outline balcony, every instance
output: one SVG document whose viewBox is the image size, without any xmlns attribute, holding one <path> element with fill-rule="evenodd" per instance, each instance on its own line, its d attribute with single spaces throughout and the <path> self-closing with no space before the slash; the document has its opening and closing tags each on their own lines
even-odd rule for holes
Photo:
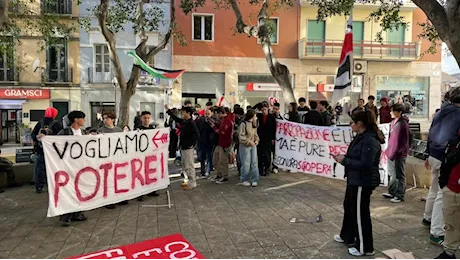
<svg viewBox="0 0 460 260">
<path fill-rule="evenodd" d="M 393 61 L 414 61 L 420 58 L 420 49 L 421 45 L 420 42 L 408 42 L 404 43 L 388 42 L 360 41 L 354 43 L 353 57 L 358 59 L 380 61 L 378 60 Z M 343 41 L 339 40 L 308 40 L 304 38 L 299 41 L 299 59 L 328 59 L 335 60 L 339 59 L 342 49 Z"/>
<path fill-rule="evenodd" d="M 112 83 L 113 78 L 114 76 L 111 70 L 108 72 L 96 72 L 95 68 L 93 67 L 88 67 L 87 70 L 87 83 L 94 83 L 99 84 L 108 83 Z"/>
<path fill-rule="evenodd" d="M 0 68 L 0 84 L 5 83 L 17 83 L 19 80 L 19 74 L 17 69 L 14 69 Z"/>
<path fill-rule="evenodd" d="M 72 0 L 51 0 L 53 1 L 47 0 L 42 0 L 42 9 L 44 14 L 65 15 L 72 15 Z"/>
<path fill-rule="evenodd" d="M 71 68 L 69 69 L 46 69 L 42 74 L 42 83 L 51 84 L 62 84 L 69 85 L 73 83 L 73 69 Z"/>
</svg>

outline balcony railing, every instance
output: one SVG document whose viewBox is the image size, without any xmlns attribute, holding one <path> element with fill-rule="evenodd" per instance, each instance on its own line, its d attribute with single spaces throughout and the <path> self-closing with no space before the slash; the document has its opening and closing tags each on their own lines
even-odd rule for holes
<svg viewBox="0 0 460 260">
<path fill-rule="evenodd" d="M 19 79 L 19 75 L 17 70 L 15 69 L 10 69 L 0 68 L 0 83 L 7 82 L 17 82 Z"/>
<path fill-rule="evenodd" d="M 110 72 L 95 72 L 94 68 L 92 67 L 88 67 L 87 70 L 87 83 L 111 83 L 113 79 L 113 74 L 110 70 Z"/>
<path fill-rule="evenodd" d="M 46 69 L 42 75 L 42 82 L 45 83 L 72 83 L 73 81 L 73 68 L 69 68 L 71 69 L 65 69 L 61 70 L 55 69 Z"/>
<path fill-rule="evenodd" d="M 393 60 L 408 61 L 417 60 L 420 56 L 420 42 L 407 42 L 403 43 L 391 42 L 358 41 L 353 42 L 353 54 L 354 58 L 373 60 Z M 299 59 L 310 59 L 325 58 L 336 59 L 340 56 L 342 49 L 343 41 L 339 40 L 309 40 L 304 38 L 299 41 Z"/>
<path fill-rule="evenodd" d="M 72 0 L 44 0 L 40 1 L 42 2 L 43 13 L 48 14 L 67 15 L 71 15 L 72 13 Z"/>
</svg>

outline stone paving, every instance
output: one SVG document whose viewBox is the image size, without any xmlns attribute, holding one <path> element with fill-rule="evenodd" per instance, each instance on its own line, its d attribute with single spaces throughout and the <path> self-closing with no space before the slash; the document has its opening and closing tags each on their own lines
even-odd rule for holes
<svg viewBox="0 0 460 260">
<path fill-rule="evenodd" d="M 343 210 L 342 203 L 345 188 L 344 181 L 330 179 L 297 173 L 282 173 L 261 178 L 259 187 L 253 188 L 244 187 L 236 185 L 237 179 L 233 171 L 230 184 L 217 185 L 206 180 L 201 180 L 197 189 L 190 191 L 184 191 L 179 187 L 180 179 L 171 184 L 173 208 L 145 208 L 142 204 L 166 204 L 166 196 L 164 191 L 157 197 L 148 197 L 144 202 L 130 201 L 129 205 L 119 206 L 113 210 L 103 208 L 86 212 L 89 221 L 78 223 L 68 228 L 60 227 L 57 218 L 46 218 L 48 193 L 36 194 L 32 186 L 10 189 L 0 195 L 0 258 L 63 258 L 176 233 L 180 233 L 207 258 L 354 258 L 347 254 L 346 247 L 333 241 L 332 237 L 340 231 Z M 392 204 L 379 195 L 386 190 L 379 187 L 374 193 L 371 203 L 376 254 L 373 258 L 383 257 L 382 250 L 397 248 L 406 252 L 413 252 L 417 258 L 433 258 L 441 252 L 441 248 L 431 245 L 428 240 L 429 230 L 420 224 L 423 213 L 424 204 L 421 200 L 428 190 L 415 189 L 408 192 L 406 203 Z M 292 217 L 314 217 L 321 213 L 325 221 L 316 224 L 304 223 L 289 223 Z"/>
</svg>

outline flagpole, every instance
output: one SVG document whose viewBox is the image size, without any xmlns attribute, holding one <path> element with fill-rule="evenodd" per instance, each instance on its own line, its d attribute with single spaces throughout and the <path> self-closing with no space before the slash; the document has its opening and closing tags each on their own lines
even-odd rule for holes
<svg viewBox="0 0 460 260">
<path fill-rule="evenodd" d="M 350 92 L 353 92 L 354 84 L 353 86 L 354 72 L 354 48 L 352 48 L 351 62 L 350 67 L 351 67 L 350 71 L 351 75 L 351 83 Z M 353 10 L 354 6 L 353 6 L 350 13 L 352 25 L 353 25 Z M 352 36 L 353 34 L 353 26 L 352 28 Z M 350 97 L 351 99 L 351 95 L 350 93 Z M 354 44 L 353 45 L 354 47 Z"/>
</svg>

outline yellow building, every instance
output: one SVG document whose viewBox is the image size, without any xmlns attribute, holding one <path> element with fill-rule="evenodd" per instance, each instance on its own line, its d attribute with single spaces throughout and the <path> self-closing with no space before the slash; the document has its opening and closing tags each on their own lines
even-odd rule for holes
<svg viewBox="0 0 460 260">
<path fill-rule="evenodd" d="M 24 29 L 18 38 L 3 36 L 1 44 L 13 44 L 15 55 L 14 66 L 9 66 L 4 62 L 0 68 L 0 94 L 1 140 L 5 142 L 20 142 L 19 126 L 27 126 L 31 129 L 43 117 L 45 108 L 54 107 L 59 111 L 58 119 L 72 110 L 79 110 L 81 97 L 80 86 L 80 68 L 79 28 L 76 19 L 79 15 L 79 9 L 76 1 L 68 0 L 58 0 L 53 4 L 44 4 L 38 0 L 28 6 L 35 13 L 40 15 L 44 13 L 58 16 L 60 23 L 77 25 L 75 32 L 69 37 L 63 38 L 57 34 L 53 41 L 48 42 L 40 35 L 36 33 L 27 33 Z M 2 53 L 3 60 L 12 57 Z M 15 14 L 11 9 L 10 14 L 13 19 Z"/>
</svg>

